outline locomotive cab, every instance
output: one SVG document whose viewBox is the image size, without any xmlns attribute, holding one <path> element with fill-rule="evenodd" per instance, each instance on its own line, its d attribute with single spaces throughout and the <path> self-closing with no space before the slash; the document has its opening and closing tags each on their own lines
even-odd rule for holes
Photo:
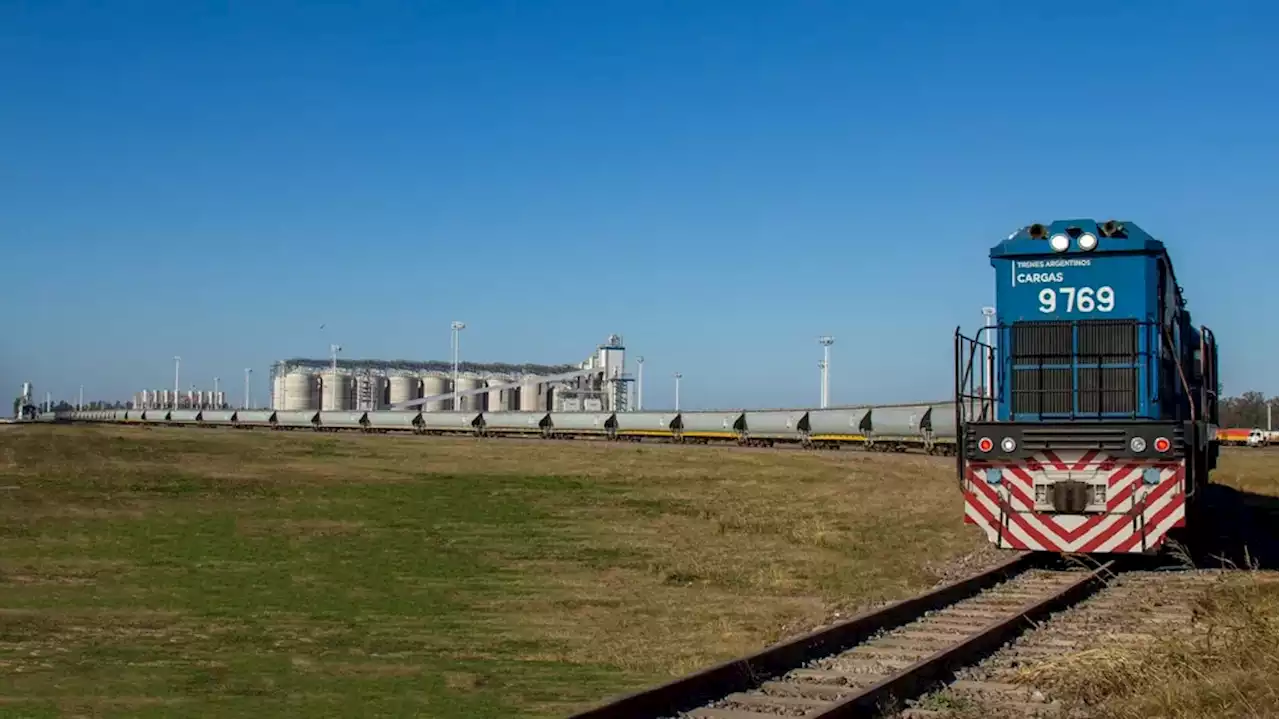
<svg viewBox="0 0 1280 719">
<path fill-rule="evenodd" d="M 956 332 L 957 471 L 965 499 L 965 521 L 983 527 L 992 543 L 1004 548 L 1041 551 L 1104 553 L 1137 553 L 1157 551 L 1171 529 L 1186 525 L 1188 508 L 1216 462 L 1217 356 L 1212 331 L 1194 327 L 1165 246 L 1132 223 L 1081 219 L 1026 226 L 991 249 L 990 260 L 997 277 L 995 323 L 973 339 Z"/>
</svg>

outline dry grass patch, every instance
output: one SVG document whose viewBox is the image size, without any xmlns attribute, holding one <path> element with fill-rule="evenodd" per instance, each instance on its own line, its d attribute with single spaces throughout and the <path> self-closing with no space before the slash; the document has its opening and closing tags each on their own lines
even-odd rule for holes
<svg viewBox="0 0 1280 719">
<path fill-rule="evenodd" d="M 27 614 L 0 613 L 0 661 L 24 668 L 5 693 L 54 701 L 90 696 L 149 697 L 168 703 L 156 715 L 229 716 L 264 713 L 429 715 L 442 717 L 559 716 L 608 696 L 755 649 L 843 612 L 907 595 L 939 580 L 953 563 L 982 554 L 982 534 L 964 525 L 951 462 L 941 458 L 837 452 L 742 451 L 724 448 L 456 439 L 122 427 L 32 427 L 5 436 L 0 484 L 19 484 L 12 502 L 0 504 L 0 553 L 19 581 L 0 580 L 0 607 Z M 118 620 L 112 612 L 140 609 L 168 612 L 148 620 Z M 58 583 L 104 567 L 89 584 Z"/>
<path fill-rule="evenodd" d="M 1041 664 L 1023 674 L 1019 679 L 1050 690 L 1065 701 L 1086 708 L 1088 715 L 1105 719 L 1146 719 L 1152 716 L 1185 719 L 1271 718 L 1277 716 L 1277 680 L 1280 670 L 1277 654 L 1277 577 L 1243 572 L 1224 576 L 1224 580 L 1204 594 L 1196 604 L 1197 630 L 1189 636 L 1175 636 L 1133 649 L 1107 648 L 1073 654 Z"/>
</svg>

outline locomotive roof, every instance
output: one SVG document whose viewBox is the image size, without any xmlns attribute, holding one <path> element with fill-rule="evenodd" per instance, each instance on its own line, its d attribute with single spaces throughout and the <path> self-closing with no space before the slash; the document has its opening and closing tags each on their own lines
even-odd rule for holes
<svg viewBox="0 0 1280 719">
<path fill-rule="evenodd" d="M 1123 236 L 1104 237 L 1100 229 L 1102 224 L 1092 219 L 1055 220 L 1044 225 L 1043 239 L 1033 239 L 1030 232 L 1031 224 L 1018 229 L 990 250 L 990 259 L 998 259 L 1032 255 L 1043 256 L 1048 255 L 1061 256 L 1067 259 L 1104 253 L 1129 252 L 1158 253 L 1174 283 L 1177 296 L 1183 301 L 1182 287 L 1177 283 L 1172 261 L 1163 242 L 1157 240 L 1135 223 L 1125 220 L 1110 221 L 1120 226 Z M 1048 238 L 1063 232 L 1074 233 L 1091 232 L 1098 238 L 1098 245 L 1094 250 L 1085 252 L 1078 249 L 1062 253 L 1053 252 L 1048 243 Z"/>
<path fill-rule="evenodd" d="M 1101 223 L 1091 219 L 1066 219 L 1043 224 L 1045 231 L 1042 239 L 1033 239 L 1030 232 L 1031 225 L 1025 226 L 1012 233 L 1003 241 L 991 248 L 990 255 L 992 259 L 1015 256 L 1055 254 L 1049 247 L 1048 238 L 1056 234 L 1071 231 L 1093 233 L 1098 239 L 1098 247 L 1087 253 L 1071 251 L 1060 254 L 1067 256 L 1113 252 L 1165 252 L 1164 244 L 1150 235 L 1138 225 L 1129 221 L 1115 221 L 1122 229 L 1123 236 L 1105 237 L 1100 229 Z"/>
</svg>

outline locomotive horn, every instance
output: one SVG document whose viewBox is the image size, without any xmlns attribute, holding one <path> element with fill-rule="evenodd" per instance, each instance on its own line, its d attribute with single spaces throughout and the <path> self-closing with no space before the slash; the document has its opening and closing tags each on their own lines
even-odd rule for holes
<svg viewBox="0 0 1280 719">
<path fill-rule="evenodd" d="M 1113 220 L 1107 220 L 1100 228 L 1101 233 L 1106 237 L 1112 237 L 1118 234 L 1123 230 L 1123 226 L 1119 223 Z"/>
<path fill-rule="evenodd" d="M 1045 239 L 1048 233 L 1046 227 L 1039 223 L 1034 223 L 1028 228 L 1028 232 L 1031 239 L 1040 240 Z"/>
</svg>

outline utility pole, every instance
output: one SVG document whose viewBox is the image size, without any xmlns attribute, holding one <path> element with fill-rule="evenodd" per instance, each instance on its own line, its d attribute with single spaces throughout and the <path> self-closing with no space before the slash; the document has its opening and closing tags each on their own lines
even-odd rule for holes
<svg viewBox="0 0 1280 719">
<path fill-rule="evenodd" d="M 210 408 L 220 409 L 218 405 L 219 377 L 215 376 L 213 386 L 213 394 L 210 400 Z"/>
<path fill-rule="evenodd" d="M 827 408 L 829 401 L 829 370 L 830 348 L 834 341 L 833 336 L 821 336 L 818 341 L 823 348 L 823 358 L 820 364 L 821 376 L 820 408 Z"/>
<path fill-rule="evenodd" d="M 180 368 L 180 356 L 174 356 L 175 366 L 174 394 L 173 401 L 173 409 L 176 410 L 179 408 L 179 403 L 178 398 L 180 390 L 179 374 Z"/>
<path fill-rule="evenodd" d="M 675 411 L 679 413 L 680 407 L 680 382 L 682 378 L 682 373 L 678 372 L 673 374 L 675 381 Z"/>
<path fill-rule="evenodd" d="M 244 402 L 243 409 L 248 410 L 250 407 L 250 376 L 252 372 L 252 368 L 244 368 Z"/>
<path fill-rule="evenodd" d="M 453 359 L 452 376 L 452 407 L 453 411 L 460 411 L 458 388 L 459 374 L 460 332 L 466 328 L 466 323 L 459 321 L 451 322 Z"/>
<path fill-rule="evenodd" d="M 84 405 L 83 389 L 83 385 L 80 385 L 79 392 L 79 397 L 77 405 L 77 410 L 82 410 Z M 1268 416 L 1270 416 L 1270 406 L 1268 403 Z M 1270 422 L 1268 422 L 1268 429 L 1270 426 Z"/>
<path fill-rule="evenodd" d="M 643 375 L 644 357 L 640 355 L 637 360 L 638 369 L 637 372 L 637 411 L 643 410 Z"/>
</svg>

